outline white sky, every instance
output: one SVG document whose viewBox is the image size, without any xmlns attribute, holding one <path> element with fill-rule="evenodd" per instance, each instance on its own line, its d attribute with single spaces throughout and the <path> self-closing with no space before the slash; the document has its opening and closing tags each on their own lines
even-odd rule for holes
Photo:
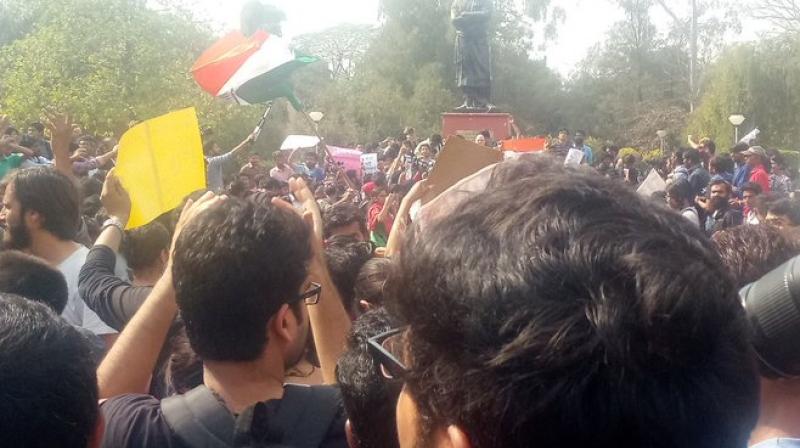
<svg viewBox="0 0 800 448">
<path fill-rule="evenodd" d="M 564 7 L 567 13 L 566 23 L 561 28 L 558 41 L 549 47 L 547 53 L 547 63 L 566 77 L 570 74 L 574 66 L 586 56 L 589 49 L 603 40 L 611 25 L 622 19 L 623 15 L 619 8 L 611 5 L 608 0 L 554 0 L 554 3 Z M 287 20 L 284 24 L 284 35 L 290 38 L 304 33 L 320 31 L 341 23 L 354 23 L 373 24 L 378 22 L 378 0 L 271 0 L 271 2 L 287 13 Z M 240 11 L 246 0 L 230 0 L 223 2 L 216 0 L 198 0 L 201 15 L 207 17 L 223 28 L 228 29 L 238 28 Z M 741 16 L 743 24 L 743 33 L 736 38 L 737 41 L 754 39 L 764 28 L 763 24 L 755 23 Z M 670 19 L 656 5 L 653 10 L 654 21 L 660 26 L 666 26 Z M 667 4 L 679 11 L 681 2 L 689 4 L 687 0 L 668 0 Z"/>
</svg>

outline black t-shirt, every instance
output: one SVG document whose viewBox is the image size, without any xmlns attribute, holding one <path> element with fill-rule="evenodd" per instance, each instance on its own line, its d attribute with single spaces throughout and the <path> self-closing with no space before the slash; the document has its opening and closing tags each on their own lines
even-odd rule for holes
<svg viewBox="0 0 800 448">
<path fill-rule="evenodd" d="M 101 406 L 101 411 L 105 420 L 105 432 L 102 447 L 107 448 L 123 448 L 127 447 L 146 448 L 191 448 L 180 440 L 173 432 L 161 411 L 160 400 L 148 395 L 129 394 L 112 398 L 104 402 Z M 347 448 L 345 429 L 346 416 L 341 404 L 330 426 L 327 434 L 320 448 Z M 271 400 L 264 403 L 266 407 L 276 410 L 280 407 L 282 400 Z M 312 447 L 294 447 L 298 448 L 314 448 Z"/>
</svg>

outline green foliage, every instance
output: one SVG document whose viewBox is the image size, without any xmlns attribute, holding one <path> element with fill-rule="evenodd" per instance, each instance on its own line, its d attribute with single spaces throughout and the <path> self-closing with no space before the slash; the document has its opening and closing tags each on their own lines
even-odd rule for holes
<svg viewBox="0 0 800 448">
<path fill-rule="evenodd" d="M 202 123 L 214 126 L 220 143 L 226 146 L 237 143 L 253 129 L 260 114 L 259 108 L 247 108 L 229 105 L 214 99 L 199 89 L 192 80 L 190 69 L 195 59 L 213 40 L 210 30 L 197 25 L 185 16 L 148 9 L 143 2 L 124 0 L 73 0 L 50 4 L 33 30 L 0 50 L 0 66 L 11 68 L 0 73 L 0 102 L 3 112 L 9 114 L 17 123 L 40 119 L 43 108 L 52 107 L 71 113 L 84 128 L 90 132 L 121 134 L 131 122 L 142 121 L 180 108 L 196 106 Z"/>
<path fill-rule="evenodd" d="M 783 38 L 763 41 L 758 44 L 743 44 L 732 48 L 725 52 L 709 73 L 701 105 L 691 117 L 687 131 L 696 135 L 706 135 L 715 138 L 719 147 L 733 146 L 733 128 L 727 119 L 731 114 L 741 113 L 748 118 L 740 129 L 740 137 L 756 127 L 761 130 L 760 143 L 768 146 L 795 147 L 796 132 L 800 125 L 800 97 L 797 92 L 800 87 L 800 41 Z"/>
<path fill-rule="evenodd" d="M 637 160 L 642 160 L 642 152 L 638 149 L 630 147 L 626 147 L 620 149 L 618 153 L 618 159 L 623 159 L 630 155 L 636 156 Z"/>
</svg>

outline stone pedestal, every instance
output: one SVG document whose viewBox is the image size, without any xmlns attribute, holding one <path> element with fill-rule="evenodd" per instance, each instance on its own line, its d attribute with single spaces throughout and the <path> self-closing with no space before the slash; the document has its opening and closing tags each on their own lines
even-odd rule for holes
<svg viewBox="0 0 800 448">
<path fill-rule="evenodd" d="M 444 113 L 442 116 L 442 136 L 445 138 L 455 135 L 460 135 L 471 141 L 481 132 L 485 130 L 489 130 L 494 140 L 504 140 L 511 137 L 513 117 L 509 113 Z"/>
</svg>

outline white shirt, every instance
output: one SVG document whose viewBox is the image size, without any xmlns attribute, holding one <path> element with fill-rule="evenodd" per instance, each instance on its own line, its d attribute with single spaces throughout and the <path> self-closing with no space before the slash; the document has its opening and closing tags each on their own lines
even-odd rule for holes
<svg viewBox="0 0 800 448">
<path fill-rule="evenodd" d="M 68 302 L 61 316 L 72 325 L 86 329 L 97 335 L 113 334 L 117 333 L 116 331 L 104 323 L 95 312 L 90 309 L 79 295 L 78 286 L 79 273 L 86 260 L 89 251 L 86 247 L 81 246 L 56 268 L 64 275 L 66 280 L 68 289 Z"/>
<path fill-rule="evenodd" d="M 700 224 L 699 215 L 697 211 L 694 207 L 688 207 L 681 210 L 682 216 L 691 222 L 700 229 Z"/>
</svg>

